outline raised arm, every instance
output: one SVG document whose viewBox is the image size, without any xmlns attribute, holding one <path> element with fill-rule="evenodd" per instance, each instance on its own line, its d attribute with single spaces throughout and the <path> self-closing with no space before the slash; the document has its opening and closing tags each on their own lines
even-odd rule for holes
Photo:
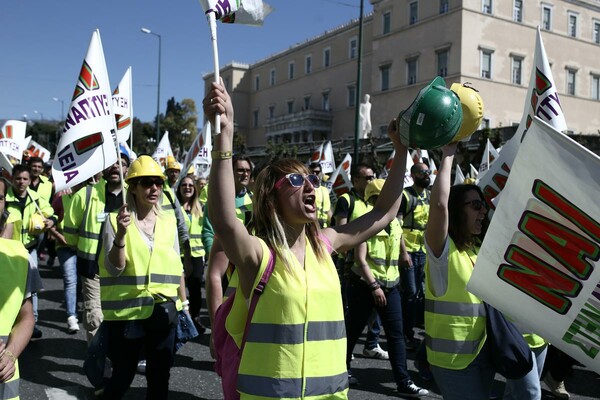
<svg viewBox="0 0 600 400">
<path fill-rule="evenodd" d="M 212 167 L 211 167 L 208 197 L 208 213 L 216 236 L 227 239 L 221 242 L 226 255 L 239 269 L 241 279 L 253 281 L 257 273 L 262 257 L 262 248 L 258 240 L 250 235 L 242 223 L 236 218 L 235 205 L 235 187 L 232 161 L 233 135 L 233 118 L 234 114 L 231 100 L 223 85 L 213 83 L 211 89 L 203 101 L 203 106 L 206 118 L 214 123 L 216 113 L 221 114 L 221 134 L 215 136 L 213 146 Z"/>
<path fill-rule="evenodd" d="M 457 147 L 457 143 L 453 143 L 445 146 L 441 149 L 443 153 L 440 167 L 431 192 L 430 203 L 429 217 L 425 232 L 425 239 L 434 256 L 439 257 L 442 253 L 448 232 L 449 221 L 448 206 L 448 202 L 451 184 L 451 173 L 454 156 Z"/>
<path fill-rule="evenodd" d="M 404 183 L 404 177 L 406 166 L 407 148 L 401 143 L 397 130 L 397 120 L 393 119 L 388 126 L 388 135 L 392 141 L 396 152 L 391 170 L 374 207 L 372 211 L 349 223 L 344 225 L 326 229 L 324 233 L 329 239 L 334 249 L 339 252 L 346 251 L 364 241 L 383 229 L 396 217 L 401 201 L 402 194 Z"/>
</svg>

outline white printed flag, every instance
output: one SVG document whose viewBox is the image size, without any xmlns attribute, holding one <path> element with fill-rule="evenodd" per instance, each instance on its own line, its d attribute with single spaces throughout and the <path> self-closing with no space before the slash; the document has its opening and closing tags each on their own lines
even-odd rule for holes
<svg viewBox="0 0 600 400">
<path fill-rule="evenodd" d="M 168 156 L 173 156 L 173 152 L 170 143 L 169 137 L 169 133 L 167 130 L 163 135 L 155 151 L 152 155 L 152 158 L 160 164 L 164 169 L 166 165 L 166 160 Z"/>
<path fill-rule="evenodd" d="M 482 179 L 483 173 L 489 169 L 491 165 L 499 156 L 498 152 L 491 143 L 488 137 L 486 144 L 482 157 L 482 161 L 480 163 L 479 170 L 479 174 L 480 174 L 479 178 Z"/>
<path fill-rule="evenodd" d="M 335 164 L 334 156 L 332 148 L 332 144 L 330 140 L 324 145 L 320 161 L 322 173 L 327 174 L 332 172 L 336 169 Z"/>
<path fill-rule="evenodd" d="M 481 248 L 467 289 L 506 314 L 525 332 L 536 333 L 563 351 L 600 374 L 600 204 L 597 199 L 600 188 L 598 173 L 600 166 L 599 157 L 536 117 L 530 125 L 517 156 Z"/>
<path fill-rule="evenodd" d="M 455 172 L 455 176 L 453 185 L 456 185 L 463 184 L 465 180 L 465 177 L 459 165 L 457 163 L 456 165 Z"/>
<path fill-rule="evenodd" d="M 50 159 L 50 151 L 35 141 L 34 140 L 30 140 L 28 145 L 27 148 L 28 151 L 30 156 L 36 157 L 40 157 L 43 161 L 44 162 L 48 162 Z"/>
<path fill-rule="evenodd" d="M 271 11 L 271 7 L 260 0 L 198 0 L 206 14 L 214 13 L 216 19 L 226 23 L 233 23 L 261 26 L 265 18 Z"/>
<path fill-rule="evenodd" d="M 95 30 L 93 34 L 79 75 L 52 167 L 52 172 L 57 192 L 70 188 L 84 181 L 113 164 L 117 161 L 116 144 L 115 120 L 112 111 L 111 90 L 99 31 Z"/>
<path fill-rule="evenodd" d="M 322 157 L 324 145 L 322 142 L 313 152 L 309 160 L 307 165 L 309 165 L 315 163 L 320 163 Z"/>
<path fill-rule="evenodd" d="M 113 112 L 117 119 L 117 134 L 118 142 L 121 143 L 126 142 L 130 138 L 132 131 L 133 116 L 132 93 L 132 78 L 131 67 L 129 67 L 117 87 L 113 92 L 112 96 Z"/>
<path fill-rule="evenodd" d="M 27 123 L 23 121 L 15 120 L 7 120 L 2 127 L 0 134 L 0 139 L 11 139 L 19 141 L 25 138 L 26 132 Z"/>
</svg>

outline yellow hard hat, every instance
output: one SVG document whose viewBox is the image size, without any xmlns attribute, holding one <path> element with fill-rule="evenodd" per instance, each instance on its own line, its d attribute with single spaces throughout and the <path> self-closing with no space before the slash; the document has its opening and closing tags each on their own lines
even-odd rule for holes
<svg viewBox="0 0 600 400">
<path fill-rule="evenodd" d="M 28 233 L 31 235 L 39 235 L 44 232 L 45 224 L 45 220 L 44 216 L 39 214 L 40 213 L 35 213 L 30 216 L 28 228 Z"/>
<path fill-rule="evenodd" d="M 477 90 L 465 84 L 455 83 L 451 85 L 451 90 L 457 94 L 460 100 L 463 112 L 463 119 L 462 124 L 458 132 L 455 136 L 452 142 L 457 142 L 471 135 L 479 126 L 483 117 L 483 113 L 484 107 L 482 99 Z"/>
<path fill-rule="evenodd" d="M 160 177 L 164 179 L 165 177 L 159 164 L 153 159 L 149 156 L 143 155 L 137 158 L 131 165 L 128 170 L 127 176 L 125 180 L 128 184 L 131 179 L 148 176 L 155 176 Z"/>
<path fill-rule="evenodd" d="M 365 189 L 365 201 L 368 201 L 371 197 L 375 195 L 379 195 L 385 182 L 385 179 L 374 179 L 368 183 Z"/>
<path fill-rule="evenodd" d="M 189 169 L 188 167 L 187 175 L 194 175 L 195 173 L 195 169 L 194 165 L 190 165 Z"/>
<path fill-rule="evenodd" d="M 181 166 L 176 160 L 174 157 L 169 155 L 167 158 L 167 160 L 165 169 L 168 170 L 170 169 L 181 170 Z"/>
<path fill-rule="evenodd" d="M 475 178 L 466 178 L 463 183 L 463 184 L 472 185 L 476 185 L 477 182 Z"/>
</svg>

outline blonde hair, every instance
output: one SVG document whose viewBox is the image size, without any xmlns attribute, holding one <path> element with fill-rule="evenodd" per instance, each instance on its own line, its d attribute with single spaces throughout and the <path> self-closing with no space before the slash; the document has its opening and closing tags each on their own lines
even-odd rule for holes
<svg viewBox="0 0 600 400">
<path fill-rule="evenodd" d="M 129 181 L 126 194 L 126 201 L 131 217 L 135 224 L 138 229 L 140 228 L 137 222 L 138 221 L 137 214 L 138 213 L 137 208 L 136 199 L 134 193 L 134 189 L 139 183 L 139 178 L 134 178 Z M 164 198 L 164 193 L 162 188 L 161 190 L 161 199 L 157 204 L 153 206 L 153 210 L 157 213 L 157 217 L 159 217 L 163 214 L 162 211 L 162 201 Z"/>
<path fill-rule="evenodd" d="M 284 224 L 280 216 L 275 187 L 277 180 L 289 173 L 309 174 L 309 172 L 305 165 L 296 159 L 282 159 L 269 164 L 258 174 L 253 199 L 253 215 L 250 225 L 250 229 L 257 236 L 263 239 L 271 249 L 275 251 L 276 255 L 284 264 L 288 271 L 293 272 L 291 263 L 283 254 L 290 250 L 287 240 Z M 319 261 L 324 261 L 328 255 L 325 250 L 320 235 L 320 229 L 316 219 L 314 221 L 307 223 L 305 229 L 309 242 Z"/>
</svg>

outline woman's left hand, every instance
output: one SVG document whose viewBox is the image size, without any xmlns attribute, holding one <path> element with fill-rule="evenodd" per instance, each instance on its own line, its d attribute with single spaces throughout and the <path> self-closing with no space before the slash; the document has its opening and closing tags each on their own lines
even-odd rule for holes
<svg viewBox="0 0 600 400">
<path fill-rule="evenodd" d="M 131 216 L 128 210 L 128 204 L 123 204 L 120 208 L 117 217 L 117 230 L 116 234 L 121 238 L 125 236 L 126 230 L 129 225 L 130 225 L 131 221 Z"/>
<path fill-rule="evenodd" d="M 13 360 L 6 352 L 6 345 L 0 338 L 0 383 L 6 382 L 14 376 L 15 372 L 15 365 Z"/>
</svg>

